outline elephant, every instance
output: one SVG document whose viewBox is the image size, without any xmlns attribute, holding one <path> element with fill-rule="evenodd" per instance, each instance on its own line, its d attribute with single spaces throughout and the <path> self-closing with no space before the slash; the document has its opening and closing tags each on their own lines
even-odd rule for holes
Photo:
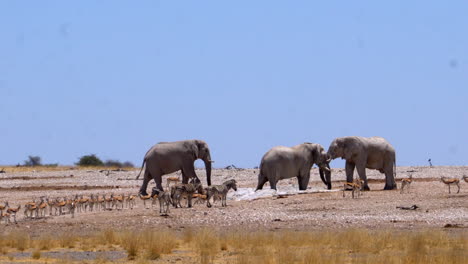
<svg viewBox="0 0 468 264">
<path fill-rule="evenodd" d="M 395 150 L 388 141 L 381 137 L 372 137 L 368 138 L 355 136 L 343 137 L 334 139 L 330 145 L 327 153 L 331 159 L 335 159 L 339 157 L 346 160 L 345 171 L 346 169 L 346 180 L 349 184 L 353 182 L 353 173 L 356 166 L 360 179 L 365 183 L 361 186 L 363 190 L 369 190 L 366 174 L 366 168 L 379 170 L 380 172 L 385 174 L 386 182 L 384 190 L 390 190 L 398 188 L 395 181 L 396 167 L 396 159 Z"/>
<path fill-rule="evenodd" d="M 304 143 L 292 147 L 278 146 L 272 148 L 262 158 L 260 166 L 260 171 L 258 177 L 258 183 L 256 191 L 262 189 L 264 184 L 269 181 L 271 189 L 276 189 L 276 185 L 279 180 L 290 178 L 297 177 L 299 186 L 299 190 L 306 190 L 309 182 L 311 168 L 315 163 L 319 168 L 320 177 L 326 186 L 331 190 L 331 173 L 329 165 L 329 161 L 327 154 L 321 145 L 312 143 Z"/>
<path fill-rule="evenodd" d="M 140 195 L 147 195 L 146 189 L 148 184 L 151 179 L 155 180 L 157 189 L 163 191 L 162 182 L 162 175 L 169 174 L 181 170 L 182 172 L 182 183 L 188 183 L 189 179 L 198 178 L 195 172 L 194 161 L 198 159 L 203 159 L 205 166 L 208 187 L 211 185 L 211 165 L 214 161 L 211 160 L 210 150 L 206 142 L 196 139 L 194 140 L 190 140 L 171 142 L 161 142 L 151 147 L 145 155 L 140 172 L 136 178 L 137 180 L 145 167 L 143 183 L 140 189 Z"/>
</svg>

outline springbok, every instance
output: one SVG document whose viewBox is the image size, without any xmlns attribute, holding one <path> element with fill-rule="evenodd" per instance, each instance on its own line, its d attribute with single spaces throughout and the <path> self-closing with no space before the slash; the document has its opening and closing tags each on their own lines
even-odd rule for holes
<svg viewBox="0 0 468 264">
<path fill-rule="evenodd" d="M 149 209 L 146 207 L 146 201 L 152 198 L 152 196 L 150 195 L 142 196 L 144 195 L 139 195 L 139 198 L 143 201 L 145 209 Z"/>
<path fill-rule="evenodd" d="M 351 188 L 352 192 L 352 197 L 354 200 L 355 196 L 355 192 L 356 194 L 356 196 L 359 197 L 363 181 L 359 179 L 355 179 L 354 182 L 345 182 L 343 188 L 343 197 L 345 197 L 345 191 L 349 188 Z"/>
<path fill-rule="evenodd" d="M 448 185 L 449 189 L 449 194 L 451 193 L 450 186 L 451 184 L 452 186 L 452 184 L 457 186 L 458 188 L 457 194 L 458 192 L 459 194 L 460 188 L 459 179 L 455 178 L 453 178 L 441 177 L 441 181 L 445 184 Z"/>
<path fill-rule="evenodd" d="M 8 202 L 9 201 L 5 201 L 4 204 L 5 205 L 0 205 L 0 216 L 2 215 L 4 210 L 5 210 L 9 207 Z"/>
<path fill-rule="evenodd" d="M 463 175 L 462 179 L 466 182 L 468 183 L 468 176 L 464 175 Z"/>
<path fill-rule="evenodd" d="M 409 192 L 410 186 L 412 182 L 412 174 L 410 174 L 408 178 L 403 178 L 401 181 L 401 188 L 400 193 L 403 193 L 405 186 L 407 186 L 407 192 Z"/>
<path fill-rule="evenodd" d="M 21 206 L 20 204 L 17 208 L 13 208 L 9 207 L 7 210 L 7 213 L 11 215 L 12 216 L 13 216 L 15 224 L 17 223 L 16 219 L 16 215 L 19 211 L 21 207 Z M 9 222 L 9 218 L 8 216 L 8 220 Z"/>
<path fill-rule="evenodd" d="M 179 177 L 167 177 L 166 180 L 166 188 L 169 189 L 171 183 L 178 184 L 180 181 Z"/>
</svg>

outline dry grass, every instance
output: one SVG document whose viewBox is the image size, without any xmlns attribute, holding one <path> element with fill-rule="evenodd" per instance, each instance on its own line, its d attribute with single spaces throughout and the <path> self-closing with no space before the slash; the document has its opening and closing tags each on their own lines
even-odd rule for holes
<svg viewBox="0 0 468 264">
<path fill-rule="evenodd" d="M 8 256 L 13 256 L 15 251 L 24 251 L 34 247 L 32 258 L 37 259 L 41 258 L 41 250 L 48 250 L 55 247 L 69 248 L 74 247 L 73 251 L 96 251 L 97 246 L 109 250 L 109 245 L 115 250 L 126 250 L 130 263 L 148 263 L 171 254 L 188 254 L 186 253 L 173 253 L 173 249 L 179 246 L 189 251 L 191 256 L 196 255 L 199 259 L 193 259 L 190 263 L 246 263 L 273 264 L 304 263 L 308 264 L 321 263 L 468 263 L 468 230 L 462 229 L 455 233 L 438 230 L 402 231 L 394 230 L 374 230 L 354 229 L 334 231 L 265 231 L 247 232 L 240 230 L 232 230 L 227 232 L 219 233 L 210 229 L 201 229 L 197 230 L 188 230 L 181 234 L 170 231 L 159 231 L 149 230 L 116 232 L 112 230 L 105 230 L 97 234 L 85 237 L 71 234 L 63 234 L 55 238 L 48 235 L 31 239 L 27 233 L 15 232 L 0 236 L 0 246 Z M 85 263 L 107 263 L 112 261 L 98 256 L 94 261 Z M 45 244 L 51 245 L 46 248 Z"/>
<path fill-rule="evenodd" d="M 30 247 L 31 240 L 29 234 L 28 234 L 24 232 L 12 232 L 2 238 L 2 242 L 3 246 L 5 246 L 16 249 L 22 252 Z"/>
<path fill-rule="evenodd" d="M 138 254 L 140 243 L 142 243 L 141 239 L 141 235 L 142 234 L 134 232 L 128 231 L 120 235 L 120 243 L 125 250 L 126 250 L 127 254 L 129 260 L 134 260 Z"/>
<path fill-rule="evenodd" d="M 200 259 L 200 263 L 204 264 L 208 263 L 212 263 L 216 254 L 220 251 L 219 240 L 219 235 L 210 229 L 200 229 L 196 234 L 193 240 L 194 248 L 199 256 Z"/>
</svg>

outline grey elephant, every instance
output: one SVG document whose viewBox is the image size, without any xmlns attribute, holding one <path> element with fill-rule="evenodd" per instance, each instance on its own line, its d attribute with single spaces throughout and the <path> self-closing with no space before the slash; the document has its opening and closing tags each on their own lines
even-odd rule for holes
<svg viewBox="0 0 468 264">
<path fill-rule="evenodd" d="M 381 137 L 372 137 L 368 138 L 362 137 L 352 136 L 350 137 L 343 137 L 334 139 L 330 145 L 328 150 L 328 154 L 331 159 L 341 158 L 346 160 L 345 171 L 346 169 L 346 181 L 350 183 L 353 182 L 353 176 L 354 170 L 356 167 L 360 179 L 364 181 L 362 188 L 364 190 L 369 190 L 366 174 L 366 168 L 378 170 L 385 174 L 386 182 L 384 190 L 390 190 L 398 188 L 395 181 L 396 167 L 396 159 L 395 150 L 388 141 Z"/>
<path fill-rule="evenodd" d="M 291 147 L 279 146 L 271 148 L 263 157 L 260 166 L 260 171 L 258 177 L 258 184 L 256 190 L 262 189 L 264 184 L 268 181 L 270 184 L 271 189 L 276 189 L 276 185 L 279 180 L 290 178 L 297 177 L 300 190 L 306 190 L 309 182 L 311 168 L 315 163 L 319 168 L 320 177 L 326 186 L 331 190 L 331 172 L 329 166 L 329 161 L 327 154 L 321 145 L 312 143 L 304 143 Z"/>
<path fill-rule="evenodd" d="M 195 172 L 194 164 L 195 160 L 200 159 L 204 161 L 205 165 L 207 181 L 209 187 L 211 184 L 211 162 L 210 150 L 206 142 L 199 140 L 184 140 L 186 141 L 166 142 L 162 142 L 155 145 L 149 149 L 144 158 L 141 170 L 136 179 L 138 179 L 144 167 L 144 180 L 140 190 L 141 195 L 147 195 L 146 189 L 148 184 L 151 179 L 155 180 L 157 189 L 163 191 L 162 182 L 162 176 L 168 174 L 181 170 L 182 172 L 182 183 L 188 183 L 189 179 L 198 178 Z"/>
</svg>

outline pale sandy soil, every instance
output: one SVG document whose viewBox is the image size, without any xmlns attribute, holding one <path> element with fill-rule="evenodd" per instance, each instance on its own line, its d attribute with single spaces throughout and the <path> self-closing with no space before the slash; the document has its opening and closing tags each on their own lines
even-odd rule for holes
<svg viewBox="0 0 468 264">
<path fill-rule="evenodd" d="M 43 219 L 24 219 L 22 211 L 18 217 L 18 224 L 9 224 L 1 223 L 2 232 L 8 232 L 12 230 L 25 230 L 34 236 L 50 229 L 54 232 L 69 231 L 84 233 L 107 228 L 124 229 L 150 227 L 150 228 L 183 230 L 187 228 L 207 226 L 218 228 L 259 229 L 330 229 L 351 227 L 377 229 L 388 228 L 442 228 L 448 224 L 468 229 L 468 183 L 462 181 L 460 194 L 448 194 L 447 186 L 439 181 L 440 176 L 456 177 L 460 178 L 464 174 L 468 175 L 468 167 L 397 167 L 397 180 L 412 172 L 414 180 L 409 193 L 400 194 L 399 190 L 391 191 L 382 191 L 385 177 L 376 171 L 367 170 L 371 191 L 365 192 L 359 199 L 352 199 L 349 191 L 344 199 L 340 190 L 345 177 L 343 169 L 332 169 L 333 191 L 292 195 L 285 198 L 278 198 L 271 194 L 267 183 L 264 189 L 265 197 L 259 199 L 235 201 L 236 194 L 230 193 L 229 205 L 224 208 L 217 204 L 212 208 L 208 208 L 203 204 L 197 204 L 193 208 L 171 209 L 169 217 L 160 217 L 158 206 L 154 209 L 144 209 L 142 202 L 138 200 L 136 209 L 131 209 L 80 213 L 74 219 L 69 215 L 47 217 Z M 107 176 L 97 171 L 76 170 L 56 171 L 42 171 L 38 168 L 35 172 L 0 173 L 0 201 L 8 200 L 11 206 L 22 205 L 33 198 L 42 196 L 61 197 L 77 194 L 104 194 L 137 193 L 141 182 L 134 179 L 138 171 L 113 172 Z M 237 179 L 239 192 L 247 192 L 256 186 L 258 170 L 251 169 L 243 170 L 213 170 L 212 182 L 217 185 L 228 179 Z M 313 168 L 309 188 L 313 191 L 326 190 L 317 173 Z M 294 189 L 290 186 L 296 186 L 296 180 L 283 180 L 279 186 L 279 192 Z M 417 205 L 419 209 L 412 211 L 401 210 L 395 207 Z M 206 183 L 204 170 L 196 170 L 199 177 Z"/>
</svg>

